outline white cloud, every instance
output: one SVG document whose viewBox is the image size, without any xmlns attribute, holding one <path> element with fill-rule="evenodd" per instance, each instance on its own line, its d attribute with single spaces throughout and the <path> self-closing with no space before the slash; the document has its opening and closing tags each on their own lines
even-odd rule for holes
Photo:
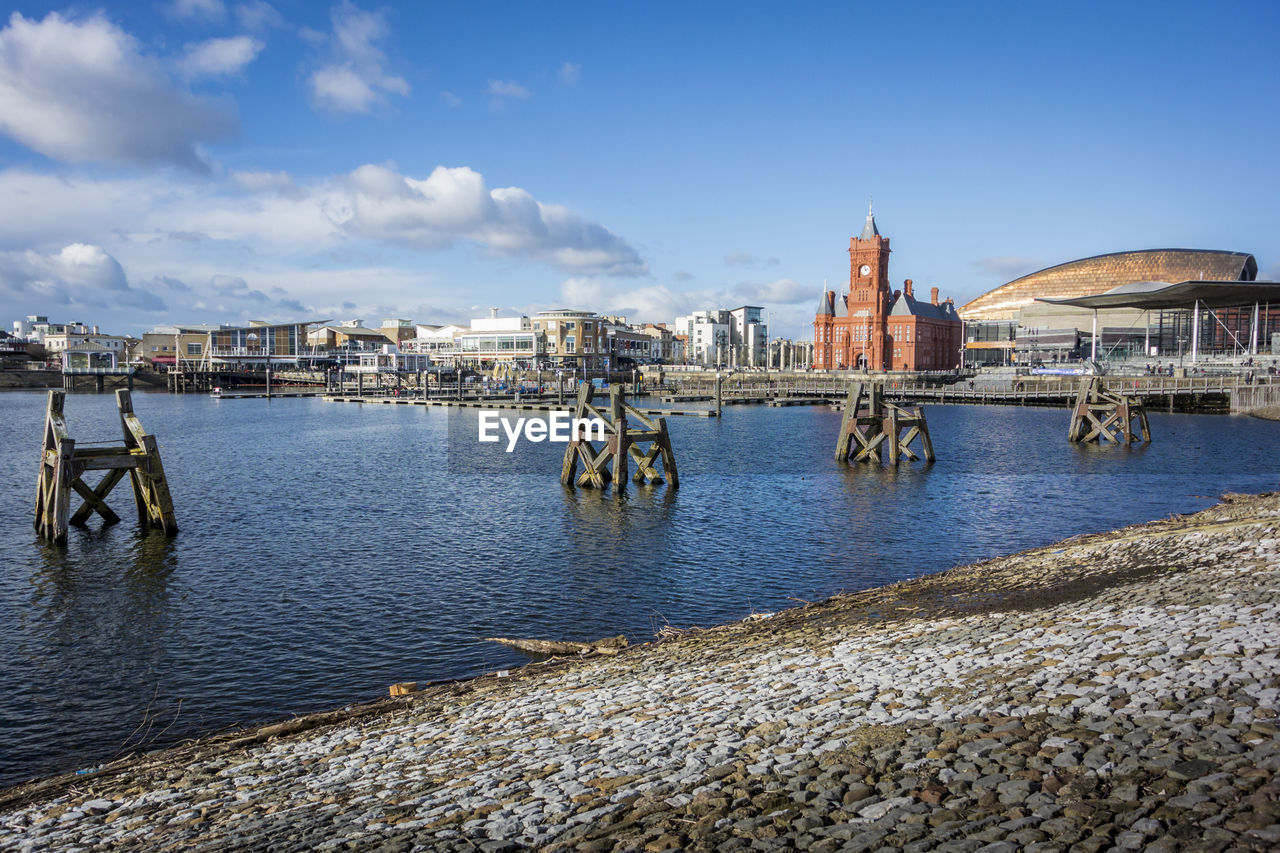
<svg viewBox="0 0 1280 853">
<path fill-rule="evenodd" d="M 487 90 L 488 94 L 497 98 L 509 98 L 526 99 L 530 97 L 531 93 L 527 88 L 520 84 L 513 81 L 490 80 Z"/>
<path fill-rule="evenodd" d="M 578 276 L 609 275 L 619 282 L 646 272 L 644 261 L 627 240 L 561 206 L 542 204 L 523 188 L 490 189 L 481 174 L 467 168 L 440 168 L 418 181 L 381 166 L 365 166 L 346 176 L 300 181 L 283 171 L 235 171 L 220 180 L 195 180 L 172 170 L 107 177 L 0 170 L 0 317 L 55 311 L 56 304 L 97 304 L 83 319 L 126 330 L 145 324 L 153 293 L 172 306 L 167 321 L 212 322 L 349 314 L 335 308 L 352 299 L 367 314 L 379 305 L 401 306 L 385 316 L 421 316 L 403 312 L 429 301 L 436 309 L 462 310 L 460 299 L 474 299 L 477 285 L 519 300 L 525 283 L 548 275 L 547 266 Z M 505 269 L 487 282 L 496 267 L 471 266 L 463 253 L 435 252 L 452 246 L 475 247 L 507 268 L 515 258 L 529 271 Z M 72 264 L 74 252 L 55 265 L 65 246 L 86 244 L 105 254 L 92 264 Z M 72 270 L 99 269 L 96 286 L 75 291 Z M 119 300 L 91 299 L 92 294 L 104 294 L 111 283 L 132 282 Z M 387 244 L 414 250 L 411 256 Z M 436 274 L 436 264 L 454 272 Z"/>
<path fill-rule="evenodd" d="M 21 302 L 26 305 L 94 308 L 123 307 L 157 312 L 167 310 L 164 301 L 151 293 L 131 288 L 119 262 L 99 246 L 75 242 L 55 253 L 44 254 L 29 250 L 20 252 L 0 252 L 0 298 Z"/>
<path fill-rule="evenodd" d="M 742 298 L 753 301 L 774 304 L 791 304 L 807 302 L 818 298 L 818 290 L 812 286 L 799 283 L 786 277 L 765 284 L 744 282 L 735 286 L 734 292 Z"/>
<path fill-rule="evenodd" d="M 172 15 L 180 19 L 190 19 L 208 21 L 220 21 L 226 16 L 226 8 L 221 0 L 174 0 L 168 9 Z"/>
<path fill-rule="evenodd" d="M 135 40 L 100 15 L 78 22 L 51 12 L 40 22 L 15 12 L 0 35 L 0 131 L 46 156 L 63 161 L 147 164 L 166 163 L 203 171 L 208 168 L 196 150 L 197 142 L 230 136 L 238 127 L 233 110 L 226 104 L 200 99 L 171 85 L 155 62 L 142 55 Z"/>
<path fill-rule="evenodd" d="M 386 101 L 386 95 L 393 94 L 407 96 L 411 89 L 402 77 L 389 74 L 386 69 L 387 58 L 377 44 L 390 33 L 383 13 L 364 11 L 346 0 L 331 11 L 332 35 L 325 39 L 331 50 L 331 59 L 327 64 L 313 72 L 309 79 L 313 104 L 318 108 L 340 113 L 366 113 Z"/>
<path fill-rule="evenodd" d="M 606 314 L 624 315 L 631 322 L 668 322 L 680 315 L 716 304 L 714 294 L 703 292 L 687 292 L 673 291 L 665 285 L 657 284 L 628 289 L 618 287 L 616 283 L 602 278 L 576 277 L 565 280 L 561 286 L 561 296 L 565 307 L 593 310 Z"/>
<path fill-rule="evenodd" d="M 457 95 L 452 92 L 446 90 L 441 92 L 440 95 L 441 100 L 448 106 L 452 108 L 455 108 L 461 105 L 462 101 Z"/>
<path fill-rule="evenodd" d="M 647 267 L 634 248 L 604 227 L 587 221 L 563 207 L 540 203 L 525 190 L 513 187 L 488 190 L 482 175 L 468 168 L 437 167 L 425 180 L 411 179 L 382 166 L 366 165 L 354 171 L 348 179 L 354 213 L 346 223 L 347 230 L 366 237 L 426 248 L 440 248 L 461 240 L 474 241 L 501 255 L 532 257 L 544 260 L 559 269 L 580 274 L 643 275 Z"/>
<path fill-rule="evenodd" d="M 207 75 L 212 76 L 236 74 L 245 68 L 263 48 L 263 43 L 251 37 L 242 35 L 228 38 L 218 38 L 187 45 L 183 57 L 178 61 L 178 66 L 183 73 L 189 76 Z"/>
<path fill-rule="evenodd" d="M 283 16 L 270 4 L 261 0 L 251 0 L 251 2 L 237 4 L 234 8 L 235 15 L 242 28 L 254 32 L 260 32 L 273 28 L 283 27 L 285 23 Z"/>
<path fill-rule="evenodd" d="M 568 85 L 575 85 L 581 81 L 581 65 L 565 61 L 559 71 L 559 75 L 562 82 Z"/>
<path fill-rule="evenodd" d="M 234 183 L 242 188 L 251 192 L 274 192 L 287 197 L 298 198 L 305 196 L 305 191 L 300 188 L 292 177 L 288 173 L 281 171 L 236 171 L 231 174 L 231 178 Z"/>
</svg>

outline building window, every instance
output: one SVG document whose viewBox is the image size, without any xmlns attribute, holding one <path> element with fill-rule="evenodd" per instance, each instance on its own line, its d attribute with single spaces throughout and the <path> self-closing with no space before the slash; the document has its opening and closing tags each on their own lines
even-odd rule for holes
<svg viewBox="0 0 1280 853">
<path fill-rule="evenodd" d="M 576 352 L 576 336 L 570 335 L 565 337 L 565 353 L 572 353 Z"/>
<path fill-rule="evenodd" d="M 186 345 L 187 355 L 190 356 L 198 356 L 202 354 L 202 344 L 198 343 L 189 343 Z"/>
<path fill-rule="evenodd" d="M 572 321 L 565 321 L 563 326 L 566 331 L 571 331 L 576 329 L 576 322 Z"/>
</svg>

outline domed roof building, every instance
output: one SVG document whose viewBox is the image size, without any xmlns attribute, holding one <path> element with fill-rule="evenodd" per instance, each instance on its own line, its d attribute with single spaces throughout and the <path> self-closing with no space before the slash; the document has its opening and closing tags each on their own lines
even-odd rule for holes
<svg viewBox="0 0 1280 853">
<path fill-rule="evenodd" d="M 1053 266 L 1028 274 L 987 292 L 961 307 L 958 312 L 965 321 L 991 321 L 1016 319 L 1020 310 L 1032 305 L 1037 298 L 1071 298 L 1100 294 L 1120 285 L 1145 281 L 1178 282 L 1203 279 L 1207 281 L 1256 280 L 1259 266 L 1252 254 L 1218 250 L 1171 249 L 1152 249 L 1098 255 Z"/>
</svg>

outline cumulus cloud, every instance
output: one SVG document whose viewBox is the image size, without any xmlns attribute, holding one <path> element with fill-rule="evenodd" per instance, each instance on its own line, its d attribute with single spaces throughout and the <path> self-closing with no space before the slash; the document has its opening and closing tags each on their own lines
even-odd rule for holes
<svg viewBox="0 0 1280 853">
<path fill-rule="evenodd" d="M 352 214 L 345 227 L 353 234 L 423 248 L 442 248 L 461 240 L 475 241 L 498 255 L 535 257 L 569 273 L 630 276 L 643 274 L 647 267 L 635 249 L 603 226 L 587 221 L 563 207 L 541 203 L 519 187 L 488 189 L 482 175 L 468 168 L 437 167 L 425 180 L 409 178 L 382 166 L 366 165 L 352 172 L 347 183 L 351 193 Z"/>
<path fill-rule="evenodd" d="M 487 90 L 488 94 L 497 98 L 511 98 L 526 99 L 530 97 L 531 93 L 526 87 L 513 81 L 490 80 Z"/>
<path fill-rule="evenodd" d="M 565 61 L 559 71 L 559 75 L 562 82 L 568 85 L 576 85 L 581 80 L 581 65 Z"/>
<path fill-rule="evenodd" d="M 162 73 L 157 63 L 143 56 L 135 40 L 100 15 L 83 20 L 66 19 L 54 11 L 38 22 L 14 12 L 0 35 L 0 131 L 48 157 L 73 163 L 92 162 L 146 164 L 169 163 L 205 172 L 208 168 L 195 149 L 198 142 L 231 136 L 238 126 L 232 109 L 226 104 L 199 98 L 174 86 Z"/>
<path fill-rule="evenodd" d="M 1000 279 L 1006 281 L 1012 280 L 1042 268 L 1043 264 L 1035 259 L 1016 256 L 997 256 L 982 258 L 972 262 L 974 269 L 981 275 Z"/>
<path fill-rule="evenodd" d="M 178 62 L 179 69 L 188 76 L 219 76 L 239 73 L 251 62 L 263 48 L 263 43 L 249 36 L 237 36 L 226 38 L 217 38 L 198 43 L 187 45 L 183 56 Z"/>
<path fill-rule="evenodd" d="M 242 28 L 254 32 L 260 32 L 273 28 L 283 27 L 285 23 L 283 16 L 270 4 L 261 0 L 252 0 L 252 2 L 237 4 L 234 9 L 237 20 Z"/>
<path fill-rule="evenodd" d="M 561 286 L 561 296 L 565 306 L 626 316 L 630 322 L 666 322 L 698 308 L 716 304 L 714 295 L 703 292 L 676 292 L 661 283 L 627 289 L 617 287 L 614 283 L 599 278 L 577 277 L 565 280 Z"/>
<path fill-rule="evenodd" d="M 0 297 L 32 306 L 52 305 L 71 307 L 79 306 L 97 308 L 118 306 L 157 312 L 167 310 L 164 301 L 152 293 L 132 288 L 119 262 L 99 246 L 75 242 L 55 253 L 45 254 L 33 251 L 0 252 Z"/>
<path fill-rule="evenodd" d="M 735 286 L 734 292 L 742 298 L 751 301 L 775 304 L 790 304 L 806 302 L 817 298 L 817 291 L 810 285 L 802 284 L 788 278 L 783 278 L 765 284 L 744 282 Z"/>
<path fill-rule="evenodd" d="M 318 108 L 340 113 L 365 113 L 386 102 L 386 96 L 392 94 L 407 96 L 411 89 L 402 77 L 390 74 L 386 69 L 387 58 L 377 44 L 390 33 L 384 13 L 361 10 L 348 0 L 331 10 L 332 34 L 324 39 L 330 49 L 330 62 L 312 73 L 309 80 L 313 104 Z"/>
<path fill-rule="evenodd" d="M 272 192 L 291 198 L 301 198 L 307 194 L 286 171 L 236 171 L 231 174 L 232 181 L 238 186 L 250 192 Z"/>
</svg>

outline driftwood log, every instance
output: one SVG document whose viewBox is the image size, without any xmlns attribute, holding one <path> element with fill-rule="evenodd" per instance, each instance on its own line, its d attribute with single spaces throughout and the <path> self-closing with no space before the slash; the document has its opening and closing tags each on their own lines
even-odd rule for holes
<svg viewBox="0 0 1280 853">
<path fill-rule="evenodd" d="M 498 643 L 527 654 L 539 656 L 584 655 L 595 653 L 600 654 L 616 654 L 618 650 L 627 647 L 627 641 L 625 635 L 620 635 L 587 642 L 569 642 L 538 639 L 519 639 L 499 637 L 489 637 L 484 640 Z"/>
</svg>

